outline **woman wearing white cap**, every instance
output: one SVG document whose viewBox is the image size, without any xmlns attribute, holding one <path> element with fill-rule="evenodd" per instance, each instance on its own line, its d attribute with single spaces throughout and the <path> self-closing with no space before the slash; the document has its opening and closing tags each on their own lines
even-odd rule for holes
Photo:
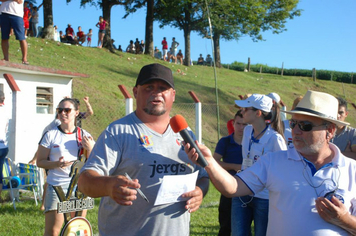
<svg viewBox="0 0 356 236">
<path fill-rule="evenodd" d="M 236 105 L 242 108 L 243 122 L 251 124 L 245 128 L 242 143 L 242 152 L 243 156 L 242 171 L 250 167 L 264 154 L 287 149 L 283 135 L 275 131 L 266 121 L 270 120 L 272 125 L 275 121 L 279 124 L 279 116 L 274 116 L 272 108 L 273 100 L 265 95 L 258 94 L 254 94 L 245 100 L 235 100 Z M 232 202 L 232 236 L 243 235 L 251 235 L 251 223 L 254 219 L 255 236 L 266 235 L 268 219 L 268 207 L 269 203 L 268 198 L 268 192 L 266 189 L 252 196 L 247 196 L 234 198 Z"/>
</svg>

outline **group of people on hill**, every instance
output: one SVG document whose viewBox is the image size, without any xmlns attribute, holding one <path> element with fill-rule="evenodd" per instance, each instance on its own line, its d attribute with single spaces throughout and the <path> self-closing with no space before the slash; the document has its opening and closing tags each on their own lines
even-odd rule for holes
<svg viewBox="0 0 356 236">
<path fill-rule="evenodd" d="M 210 54 L 207 54 L 207 56 L 205 60 L 204 59 L 204 58 L 201 53 L 197 61 L 197 65 L 207 65 L 212 66 L 213 62 L 213 60 Z"/>
<path fill-rule="evenodd" d="M 129 53 L 136 54 L 143 54 L 145 49 L 145 45 L 144 40 L 141 40 L 141 43 L 137 37 L 135 41 L 135 42 L 132 40 L 130 40 L 129 44 L 126 49 L 125 51 Z M 121 48 L 121 45 L 119 45 L 119 48 Z"/>
<path fill-rule="evenodd" d="M 38 32 L 37 24 L 39 23 L 39 14 L 38 12 L 41 7 L 42 7 L 43 3 L 38 6 L 33 6 L 35 5 L 31 2 L 24 1 L 24 13 L 23 17 L 25 32 L 25 37 L 29 36 L 34 37 L 40 37 L 40 32 Z"/>
<path fill-rule="evenodd" d="M 162 53 L 160 53 L 156 46 L 155 49 L 155 56 L 157 59 L 160 55 L 161 56 L 160 59 L 177 64 L 177 60 L 180 64 L 183 64 L 183 58 L 184 60 L 183 54 L 181 50 L 178 51 L 179 42 L 176 41 L 174 36 L 172 39 L 171 47 L 170 48 L 168 47 L 168 43 L 166 39 L 166 37 L 164 37 L 161 43 L 162 45 Z"/>
<path fill-rule="evenodd" d="M 87 46 L 90 47 L 92 39 L 93 31 L 91 28 L 86 35 L 83 30 L 82 32 L 82 27 L 78 25 L 78 30 L 76 34 L 71 26 L 71 24 L 68 24 L 64 34 L 63 31 L 59 31 L 58 33 L 57 29 L 58 29 L 56 25 L 54 27 L 54 39 L 55 41 L 59 41 L 64 43 L 68 43 L 76 45 L 81 45 L 82 47 L 84 43 L 87 42 Z M 104 19 L 101 15 L 98 22 L 95 26 L 99 28 L 98 37 L 98 43 L 97 47 L 101 49 L 103 45 L 103 41 L 106 31 L 106 27 L 108 26 L 108 22 L 104 20 Z"/>
</svg>

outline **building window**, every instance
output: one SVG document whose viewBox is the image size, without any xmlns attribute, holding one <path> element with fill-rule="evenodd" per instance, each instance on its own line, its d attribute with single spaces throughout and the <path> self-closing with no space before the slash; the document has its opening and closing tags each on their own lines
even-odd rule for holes
<svg viewBox="0 0 356 236">
<path fill-rule="evenodd" d="M 36 96 L 36 104 L 37 114 L 53 114 L 53 88 L 39 87 L 37 87 Z"/>
</svg>

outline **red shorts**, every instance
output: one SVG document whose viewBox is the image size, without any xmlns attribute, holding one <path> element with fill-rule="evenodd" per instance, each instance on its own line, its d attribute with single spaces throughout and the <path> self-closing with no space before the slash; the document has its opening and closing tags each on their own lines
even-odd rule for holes
<svg viewBox="0 0 356 236">
<path fill-rule="evenodd" d="M 24 28 L 28 30 L 29 28 L 29 20 L 25 20 L 24 18 Z"/>
</svg>

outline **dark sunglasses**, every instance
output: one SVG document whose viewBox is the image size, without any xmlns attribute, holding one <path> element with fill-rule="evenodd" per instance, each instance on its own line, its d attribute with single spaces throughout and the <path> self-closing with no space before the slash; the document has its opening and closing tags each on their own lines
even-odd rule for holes
<svg viewBox="0 0 356 236">
<path fill-rule="evenodd" d="M 326 125 L 325 126 L 327 125 L 324 123 L 320 125 L 314 125 L 313 123 L 306 121 L 302 121 L 298 122 L 294 120 L 290 120 L 289 123 L 290 128 L 293 129 L 294 129 L 295 126 L 298 125 L 299 129 L 303 131 L 306 131 L 307 132 L 312 130 L 314 126 L 315 127 Z"/>
<path fill-rule="evenodd" d="M 57 108 L 56 111 L 58 114 L 61 114 L 63 111 L 67 114 L 71 112 L 72 108 Z"/>
</svg>

